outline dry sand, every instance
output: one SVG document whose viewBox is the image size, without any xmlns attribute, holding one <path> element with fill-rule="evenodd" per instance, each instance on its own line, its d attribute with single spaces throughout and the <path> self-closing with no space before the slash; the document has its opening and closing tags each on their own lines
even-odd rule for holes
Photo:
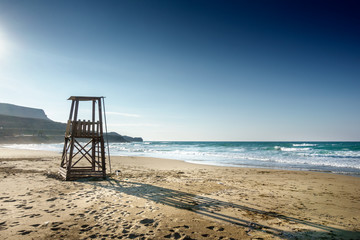
<svg viewBox="0 0 360 240">
<path fill-rule="evenodd" d="M 67 182 L 59 180 L 56 172 L 60 162 L 60 154 L 51 152 L 7 149 L 0 147 L 0 239 L 360 239 L 360 178 L 323 173 L 242 168 L 230 168 L 191 164 L 182 161 L 135 157 L 112 157 L 112 169 L 121 171 L 120 176 L 112 175 L 106 180 L 85 179 Z"/>
</svg>

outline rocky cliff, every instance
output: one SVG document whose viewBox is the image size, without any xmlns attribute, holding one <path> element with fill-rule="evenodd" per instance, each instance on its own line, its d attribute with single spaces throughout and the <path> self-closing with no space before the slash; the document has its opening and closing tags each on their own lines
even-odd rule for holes
<svg viewBox="0 0 360 240">
<path fill-rule="evenodd" d="M 39 109 L 26 107 L 14 105 L 13 104 L 1 103 L 0 104 L 0 115 L 10 116 L 17 117 L 30 118 L 37 119 L 50 120 L 46 115 L 44 111 L 45 110 Z"/>
</svg>

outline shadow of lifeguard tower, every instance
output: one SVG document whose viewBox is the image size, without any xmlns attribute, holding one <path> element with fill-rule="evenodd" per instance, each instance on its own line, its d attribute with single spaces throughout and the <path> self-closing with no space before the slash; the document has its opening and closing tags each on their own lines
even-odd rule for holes
<svg viewBox="0 0 360 240">
<path fill-rule="evenodd" d="M 94 97 L 72 96 L 67 100 L 72 100 L 70 114 L 65 134 L 65 141 L 63 149 L 61 164 L 59 170 L 60 175 L 66 180 L 70 180 L 85 177 L 101 177 L 106 180 L 105 147 L 103 129 L 103 119 L 104 97 Z M 79 103 L 86 101 L 92 103 L 91 120 L 82 120 L 78 119 Z"/>
</svg>

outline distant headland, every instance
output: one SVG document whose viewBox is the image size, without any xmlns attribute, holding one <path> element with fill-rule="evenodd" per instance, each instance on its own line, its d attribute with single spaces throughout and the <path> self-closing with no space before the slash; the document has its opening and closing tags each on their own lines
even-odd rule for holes
<svg viewBox="0 0 360 240">
<path fill-rule="evenodd" d="M 43 109 L 32 108 L 5 103 L 0 103 L 0 143 L 51 143 L 62 142 L 64 139 L 64 135 L 66 128 L 66 123 L 56 122 L 48 118 Z M 134 137 L 124 136 L 114 132 L 107 133 L 108 142 L 141 142 L 144 140 L 140 137 Z"/>
</svg>

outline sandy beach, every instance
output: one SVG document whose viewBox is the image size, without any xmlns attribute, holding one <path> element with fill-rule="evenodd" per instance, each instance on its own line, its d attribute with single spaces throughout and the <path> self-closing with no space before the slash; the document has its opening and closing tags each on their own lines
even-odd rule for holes
<svg viewBox="0 0 360 240">
<path fill-rule="evenodd" d="M 135 157 L 111 157 L 112 171 L 121 170 L 119 175 L 112 174 L 107 180 L 83 179 L 65 182 L 59 179 L 57 172 L 60 162 L 60 154 L 53 152 L 22 150 L 0 148 L 0 239 L 360 239 L 360 178 L 335 174 L 300 171 L 286 171 L 263 169 L 235 168 L 198 165 L 175 160 Z"/>
</svg>

